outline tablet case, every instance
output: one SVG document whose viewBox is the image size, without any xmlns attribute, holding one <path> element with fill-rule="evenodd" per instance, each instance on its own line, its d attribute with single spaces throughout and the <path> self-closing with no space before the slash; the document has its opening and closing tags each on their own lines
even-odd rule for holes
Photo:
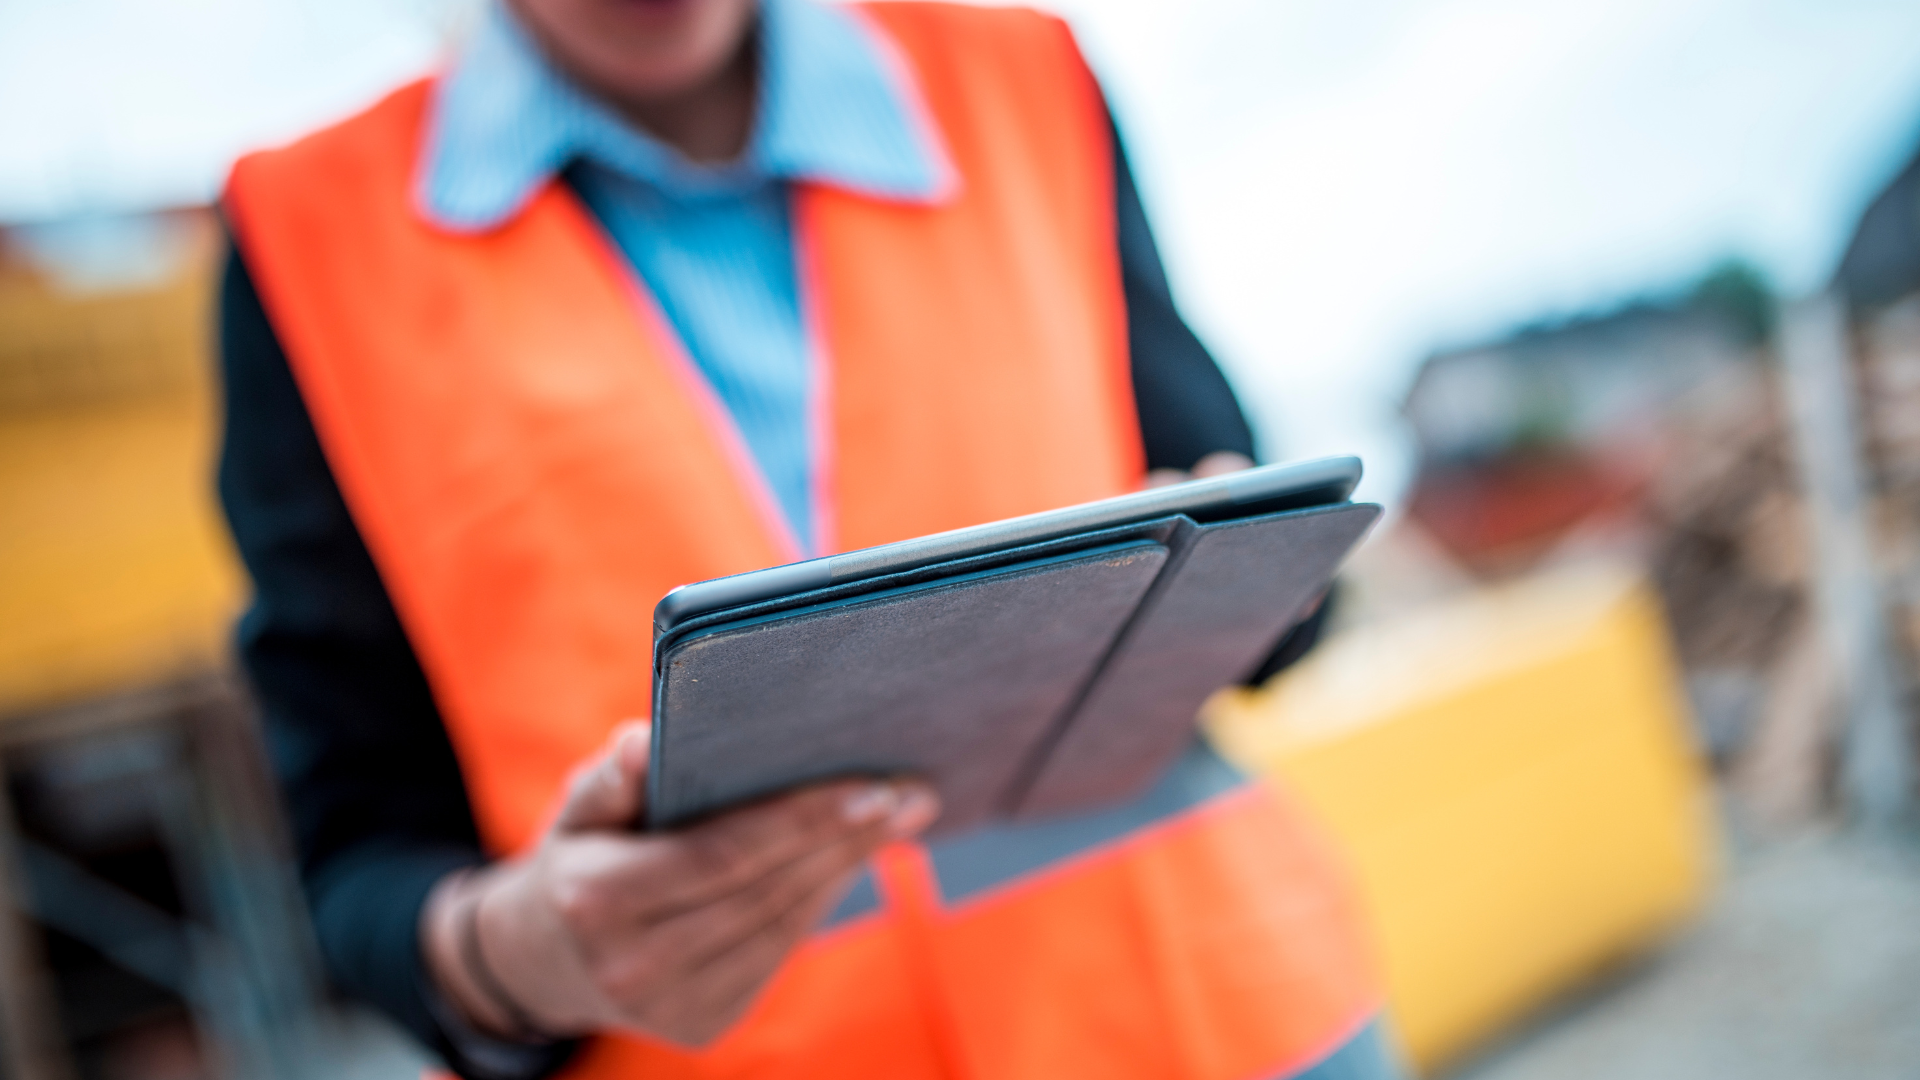
<svg viewBox="0 0 1920 1080">
<path fill-rule="evenodd" d="M 1149 787 L 1191 742 L 1195 714 L 1208 695 L 1251 671 L 1322 591 L 1381 511 L 1375 505 L 1348 504 L 1209 523 L 1178 515 L 887 575 L 688 620 L 656 642 L 653 758 L 649 781 L 649 825 L 670 828 L 716 810 L 815 780 L 838 776 L 910 773 L 928 777 L 942 794 L 943 812 L 931 833 L 946 836 L 1001 818 L 1026 819 L 1088 811 L 1126 800 Z"/>
</svg>

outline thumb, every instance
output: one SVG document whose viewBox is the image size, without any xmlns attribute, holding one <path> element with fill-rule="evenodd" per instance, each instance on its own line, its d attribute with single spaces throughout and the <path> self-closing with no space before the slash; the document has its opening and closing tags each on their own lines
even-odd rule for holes
<svg viewBox="0 0 1920 1080">
<path fill-rule="evenodd" d="M 645 720 L 628 720 L 616 727 L 603 750 L 574 769 L 566 798 L 555 821 L 555 830 L 563 832 L 634 827 L 645 807 L 645 791 L 650 753 L 651 725 Z"/>
</svg>

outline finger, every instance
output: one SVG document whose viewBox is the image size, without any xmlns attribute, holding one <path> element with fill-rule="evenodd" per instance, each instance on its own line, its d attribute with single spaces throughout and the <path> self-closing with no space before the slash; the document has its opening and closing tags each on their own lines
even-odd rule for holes
<svg viewBox="0 0 1920 1080">
<path fill-rule="evenodd" d="M 919 832 L 938 815 L 938 802 L 928 786 L 913 781 L 848 781 L 817 786 L 739 810 L 681 832 L 653 838 L 644 858 L 632 859 L 610 883 L 636 899 L 636 915 L 647 918 L 669 917 L 680 909 L 697 907 L 742 889 L 760 878 L 815 851 L 851 838 L 868 847 Z"/>
<path fill-rule="evenodd" d="M 836 876 L 795 897 L 784 911 L 726 949 L 705 959 L 680 983 L 671 1001 L 660 1001 L 664 1015 L 656 1017 L 657 1030 L 664 1029 L 670 1038 L 698 1047 L 712 1041 L 746 1013 L 757 996 L 799 942 L 825 918 L 852 882 L 852 872 Z"/>
<path fill-rule="evenodd" d="M 701 967 L 708 975 L 703 981 L 709 994 L 719 1002 L 750 997 L 803 939 L 818 927 L 852 884 L 854 873 L 850 872 L 821 883 L 795 899 L 784 911 L 726 950 L 710 956 Z"/>
<path fill-rule="evenodd" d="M 792 909 L 821 888 L 850 881 L 885 839 L 869 834 L 817 850 L 721 898 L 682 910 L 650 926 L 647 932 L 657 934 L 662 949 L 653 956 L 661 966 L 677 971 L 698 972 L 714 957 L 729 952 L 741 942 L 786 917 Z"/>
<path fill-rule="evenodd" d="M 1239 471 L 1252 467 L 1254 463 L 1252 459 L 1241 453 L 1223 450 L 1209 453 L 1194 465 L 1192 472 L 1193 478 L 1204 478 L 1222 475 Z"/>
<path fill-rule="evenodd" d="M 651 727 L 645 720 L 625 721 L 616 727 L 603 750 L 576 769 L 569 782 L 568 795 L 555 822 L 558 831 L 625 828 L 634 825 L 644 808 L 645 781 L 650 753 Z"/>
<path fill-rule="evenodd" d="M 651 835 L 596 832 L 576 836 L 549 849 L 550 857 L 559 861 L 550 877 L 556 884 L 549 899 L 574 934 L 587 941 L 626 935 L 718 900 L 803 857 L 845 839 L 868 851 L 889 840 L 909 836 L 925 827 L 937 814 L 937 802 L 923 785 L 900 785 L 907 793 L 897 801 L 893 815 L 880 821 L 846 826 L 838 833 L 828 833 L 794 845 L 787 836 L 777 850 L 762 847 L 740 855 L 717 855 L 690 842 L 687 834 Z"/>
<path fill-rule="evenodd" d="M 1191 478 L 1187 471 L 1168 468 L 1152 469 L 1147 473 L 1142 485 L 1143 489 L 1151 489 L 1168 486 L 1185 481 Z"/>
<path fill-rule="evenodd" d="M 740 892 L 716 902 L 682 910 L 666 918 L 609 918 L 604 911 L 574 935 L 596 985 L 605 998 L 627 1013 L 644 1014 L 664 992 L 679 996 L 684 986 L 700 975 L 709 961 L 789 916 L 790 911 L 824 887 L 842 888 L 857 872 L 872 846 L 850 841 L 808 855 Z M 619 890 L 602 890 L 603 900 L 617 896 Z"/>
</svg>

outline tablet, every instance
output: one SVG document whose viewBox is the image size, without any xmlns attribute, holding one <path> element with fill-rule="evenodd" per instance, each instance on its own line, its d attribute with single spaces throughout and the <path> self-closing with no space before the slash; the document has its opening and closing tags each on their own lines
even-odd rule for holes
<svg viewBox="0 0 1920 1080">
<path fill-rule="evenodd" d="M 1189 481 L 1073 506 L 687 585 L 672 590 L 657 604 L 654 616 L 656 638 L 695 617 L 891 573 L 1181 513 L 1197 521 L 1213 521 L 1337 503 L 1348 499 L 1363 473 L 1358 457 L 1342 456 L 1257 467 L 1226 475 Z"/>
<path fill-rule="evenodd" d="M 1339 458 L 1260 468 L 683 587 L 657 605 L 653 664 L 653 750 L 648 779 L 647 826 L 668 829 L 742 803 L 815 781 L 854 775 L 919 775 L 937 786 L 944 811 L 928 835 L 949 835 L 999 821 L 1058 817 L 1114 805 L 1141 792 L 1192 744 L 1196 710 L 1211 692 L 1248 674 L 1305 613 L 1379 514 L 1378 507 L 1346 501 L 1361 473 L 1357 459 Z"/>
</svg>

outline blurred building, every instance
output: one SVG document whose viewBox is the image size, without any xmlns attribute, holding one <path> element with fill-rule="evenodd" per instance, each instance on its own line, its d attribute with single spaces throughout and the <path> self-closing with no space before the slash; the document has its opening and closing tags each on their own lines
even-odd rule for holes
<svg viewBox="0 0 1920 1080">
<path fill-rule="evenodd" d="M 1572 552 L 1601 547 L 1646 563 L 1659 583 L 1707 743 L 1723 759 L 1738 747 L 1771 693 L 1770 674 L 1805 622 L 1809 584 L 1777 379 L 1766 355 L 1774 302 L 1758 274 L 1735 262 L 1718 268 L 1678 299 L 1639 301 L 1609 312 L 1525 328 L 1502 340 L 1431 355 L 1414 381 L 1404 409 L 1420 452 L 1420 468 L 1409 502 L 1409 519 L 1467 571 L 1483 580 L 1511 576 Z"/>
<path fill-rule="evenodd" d="M 1879 310 L 1898 305 L 1920 291 L 1920 153 L 1915 156 L 1867 207 L 1853 234 L 1836 275 L 1836 282 L 1856 305 L 1867 310 Z"/>
<path fill-rule="evenodd" d="M 1894 611 L 1896 631 L 1909 658 L 1920 658 L 1920 153 L 1915 156 L 1866 210 L 1851 240 L 1834 283 L 1851 304 L 1853 315 L 1855 374 L 1868 469 L 1879 500 L 1876 517 L 1882 573 Z"/>
</svg>

